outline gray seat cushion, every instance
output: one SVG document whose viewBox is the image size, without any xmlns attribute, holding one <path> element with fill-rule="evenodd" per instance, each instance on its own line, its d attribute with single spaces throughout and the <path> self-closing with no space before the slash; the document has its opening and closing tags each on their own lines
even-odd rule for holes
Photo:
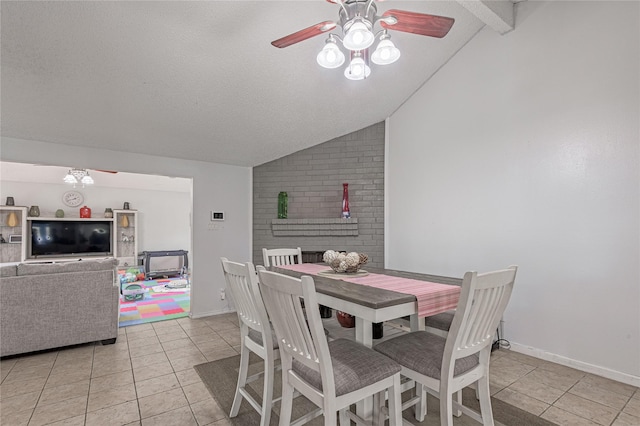
<svg viewBox="0 0 640 426">
<path fill-rule="evenodd" d="M 385 356 L 351 340 L 338 339 L 328 343 L 334 371 L 334 378 L 336 386 L 336 395 L 340 396 L 365 387 L 400 372 L 401 368 L 398 364 Z M 293 370 L 301 377 L 315 388 L 322 390 L 322 384 L 319 372 L 312 370 L 294 359 L 293 364 Z"/>
<path fill-rule="evenodd" d="M 261 346 L 263 346 L 263 344 L 262 333 L 259 332 L 253 329 L 249 328 L 248 335 L 249 338 Z M 272 340 L 272 348 L 274 349 L 278 349 L 278 343 L 277 338 L 273 329 L 271 330 Z"/>
<path fill-rule="evenodd" d="M 442 313 L 431 316 L 425 318 L 425 325 L 429 327 L 436 328 L 448 332 L 450 328 L 453 318 L 455 314 L 455 310 L 451 310 Z"/>
<path fill-rule="evenodd" d="M 408 333 L 386 341 L 379 344 L 374 347 L 375 350 L 387 356 L 407 368 L 429 377 L 440 380 L 441 374 L 441 368 L 446 338 L 422 331 Z M 474 368 L 479 362 L 478 354 L 474 354 L 457 360 L 454 369 L 454 377 Z"/>
</svg>

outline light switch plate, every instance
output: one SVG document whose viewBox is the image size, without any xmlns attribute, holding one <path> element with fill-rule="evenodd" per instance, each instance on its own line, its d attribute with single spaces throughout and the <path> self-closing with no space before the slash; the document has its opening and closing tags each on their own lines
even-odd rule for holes
<svg viewBox="0 0 640 426">
<path fill-rule="evenodd" d="M 211 214 L 211 221 L 224 221 L 224 212 L 216 212 L 212 211 Z"/>
</svg>

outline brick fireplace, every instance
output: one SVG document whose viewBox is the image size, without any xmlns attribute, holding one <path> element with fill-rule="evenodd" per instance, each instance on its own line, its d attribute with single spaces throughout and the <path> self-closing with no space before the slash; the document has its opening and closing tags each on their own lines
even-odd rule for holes
<svg viewBox="0 0 640 426">
<path fill-rule="evenodd" d="M 262 248 L 281 248 L 302 247 L 304 262 L 320 261 L 325 250 L 355 251 L 368 254 L 370 266 L 384 267 L 384 177 L 385 123 L 382 122 L 253 168 L 253 262 L 262 265 Z M 342 183 L 349 183 L 349 195 L 351 219 L 341 219 Z M 281 190 L 288 193 L 288 219 L 277 219 L 278 194 Z"/>
</svg>

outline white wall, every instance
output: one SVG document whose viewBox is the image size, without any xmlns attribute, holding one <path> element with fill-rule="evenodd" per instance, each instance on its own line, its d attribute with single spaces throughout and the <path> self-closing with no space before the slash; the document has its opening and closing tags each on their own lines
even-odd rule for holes
<svg viewBox="0 0 640 426">
<path fill-rule="evenodd" d="M 516 264 L 520 267 L 513 296 L 505 316 L 505 333 L 516 349 L 640 386 L 640 328 L 639 89 L 639 2 L 570 1 L 518 3 L 516 30 L 502 37 L 486 27 L 388 120 L 387 229 L 387 267 L 462 277 L 466 270 L 486 271 Z"/>
<path fill-rule="evenodd" d="M 191 315 L 197 317 L 228 311 L 231 307 L 228 300 L 220 301 L 220 292 L 225 286 L 219 258 L 223 256 L 240 261 L 248 261 L 251 257 L 251 168 L 239 167 L 139 154 L 121 153 L 114 151 L 75 147 L 51 143 L 10 138 L 2 138 L 1 155 L 3 161 L 7 161 L 112 170 L 125 172 L 193 178 L 193 198 L 187 201 L 192 205 L 193 218 L 192 223 L 191 247 L 187 248 L 192 254 L 192 274 L 194 284 L 191 293 Z M 212 210 L 225 212 L 226 220 L 213 230 L 210 226 L 210 214 Z M 131 198 L 132 207 L 136 208 L 136 202 Z M 23 203 L 15 194 L 17 203 Z"/>
</svg>

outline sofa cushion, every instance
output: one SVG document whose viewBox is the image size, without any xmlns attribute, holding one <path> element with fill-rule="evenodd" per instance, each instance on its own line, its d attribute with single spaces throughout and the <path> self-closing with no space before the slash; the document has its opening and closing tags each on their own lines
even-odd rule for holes
<svg viewBox="0 0 640 426">
<path fill-rule="evenodd" d="M 42 264 L 36 263 L 27 263 L 19 264 L 17 268 L 17 276 L 35 275 L 50 274 L 72 272 L 80 272 L 93 271 L 110 270 L 114 269 L 117 263 L 117 259 L 112 259 L 86 260 L 56 263 L 46 263 Z"/>
<path fill-rule="evenodd" d="M 8 277 L 12 277 L 17 275 L 17 265 L 6 265 L 8 266 L 4 266 L 0 267 L 0 277 L 4 278 Z"/>
</svg>

